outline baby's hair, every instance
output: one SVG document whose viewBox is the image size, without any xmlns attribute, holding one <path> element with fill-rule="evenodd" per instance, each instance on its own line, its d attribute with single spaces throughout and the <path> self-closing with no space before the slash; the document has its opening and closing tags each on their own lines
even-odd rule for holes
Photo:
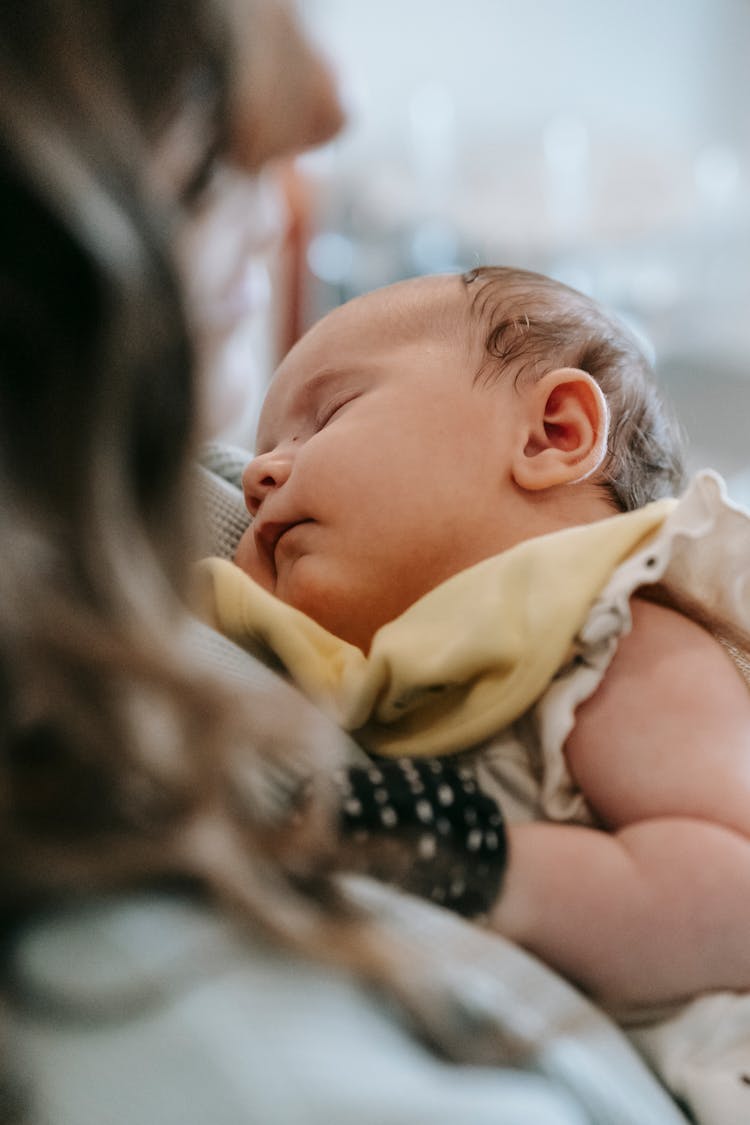
<svg viewBox="0 0 750 1125">
<path fill-rule="evenodd" d="M 599 385 L 608 403 L 611 421 L 607 453 L 597 479 L 620 511 L 632 510 L 660 497 L 678 494 L 684 485 L 683 440 L 681 429 L 657 389 L 652 366 L 630 330 L 586 295 L 546 276 L 529 271 L 507 267 L 480 267 L 463 274 L 473 312 L 484 326 L 486 359 L 477 373 L 477 381 L 490 381 L 512 370 L 516 383 L 527 377 L 538 378 L 560 366 L 586 370 Z"/>
</svg>

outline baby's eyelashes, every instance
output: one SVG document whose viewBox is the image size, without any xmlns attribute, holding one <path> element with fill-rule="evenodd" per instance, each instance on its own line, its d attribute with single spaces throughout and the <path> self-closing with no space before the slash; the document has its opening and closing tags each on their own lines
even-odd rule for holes
<svg viewBox="0 0 750 1125">
<path fill-rule="evenodd" d="M 326 402 L 318 412 L 315 417 L 315 433 L 324 428 L 347 406 L 351 404 L 358 396 L 356 393 L 349 392 L 336 397 Z"/>
</svg>

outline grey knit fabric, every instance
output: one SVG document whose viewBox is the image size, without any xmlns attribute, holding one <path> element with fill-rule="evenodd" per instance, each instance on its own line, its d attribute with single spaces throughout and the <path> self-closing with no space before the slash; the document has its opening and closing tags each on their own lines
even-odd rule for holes
<svg viewBox="0 0 750 1125">
<path fill-rule="evenodd" d="M 242 486 L 241 479 L 243 470 L 253 455 L 250 451 L 242 447 L 223 442 L 213 441 L 204 444 L 199 453 L 199 462 L 206 470 L 232 485 L 241 492 Z"/>
<path fill-rule="evenodd" d="M 250 518 L 244 503 L 241 485 L 241 473 L 251 457 L 251 453 L 233 446 L 213 443 L 205 446 L 201 452 L 200 461 L 195 470 L 198 501 L 202 514 L 202 530 L 201 553 L 231 559 L 242 535 L 250 523 Z"/>
</svg>

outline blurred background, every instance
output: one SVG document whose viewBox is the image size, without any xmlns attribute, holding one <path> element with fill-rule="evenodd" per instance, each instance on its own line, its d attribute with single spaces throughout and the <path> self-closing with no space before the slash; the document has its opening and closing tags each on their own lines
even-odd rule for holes
<svg viewBox="0 0 750 1125">
<path fill-rule="evenodd" d="M 350 125 L 326 150 L 306 156 L 275 178 L 277 237 L 266 249 L 269 293 L 280 287 L 287 313 L 282 324 L 263 314 L 256 262 L 254 340 L 256 369 L 250 399 L 227 414 L 223 426 L 229 438 L 251 444 L 260 391 L 276 359 L 311 322 L 344 299 L 402 277 L 490 263 L 519 265 L 551 274 L 614 307 L 645 340 L 689 437 L 691 469 L 711 464 L 726 477 L 733 498 L 750 505 L 750 468 L 746 432 L 750 401 L 750 0 L 443 0 L 304 0 L 301 14 L 339 72 Z M 247 342 L 236 347 L 233 362 L 241 378 Z"/>
</svg>

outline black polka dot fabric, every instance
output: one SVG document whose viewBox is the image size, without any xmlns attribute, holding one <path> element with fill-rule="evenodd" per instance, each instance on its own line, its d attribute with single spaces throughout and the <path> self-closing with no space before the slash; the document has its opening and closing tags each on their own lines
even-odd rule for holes
<svg viewBox="0 0 750 1125">
<path fill-rule="evenodd" d="M 500 891 L 506 860 L 506 838 L 502 815 L 496 802 L 481 791 L 471 769 L 433 758 L 429 760 L 402 758 L 349 769 L 339 778 L 342 792 L 340 819 L 342 834 L 352 857 L 352 865 L 472 918 L 486 913 Z"/>
</svg>

